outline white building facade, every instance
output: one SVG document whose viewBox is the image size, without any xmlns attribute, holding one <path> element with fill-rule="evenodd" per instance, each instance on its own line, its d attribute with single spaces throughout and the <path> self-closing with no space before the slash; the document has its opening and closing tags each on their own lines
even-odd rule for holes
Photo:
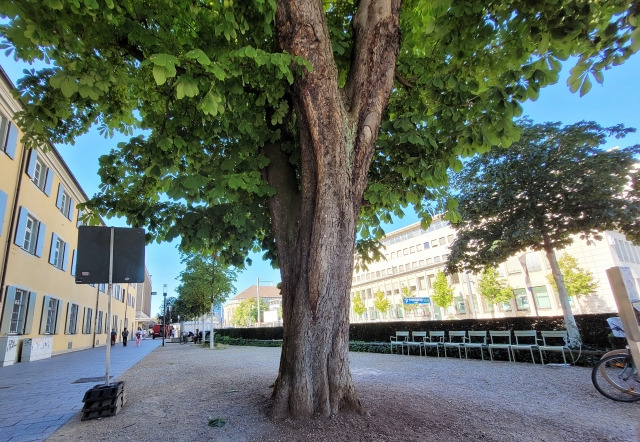
<svg viewBox="0 0 640 442">
<path fill-rule="evenodd" d="M 369 264 L 366 270 L 354 270 L 351 292 L 350 322 L 425 320 L 468 319 L 516 316 L 558 316 L 563 314 L 558 297 L 548 280 L 551 270 L 544 253 L 540 251 L 530 251 L 524 256 L 514 256 L 498 266 L 499 274 L 514 291 L 514 298 L 511 302 L 492 306 L 478 294 L 477 287 L 478 275 L 464 272 L 447 276 L 449 283 L 454 290 L 454 300 L 450 306 L 444 309 L 435 306 L 432 301 L 434 281 L 438 272 L 444 270 L 450 247 L 456 236 L 456 231 L 446 221 L 435 219 L 426 231 L 417 223 L 390 233 L 381 241 L 385 248 L 381 251 L 386 259 Z M 606 274 L 606 269 L 616 266 L 630 267 L 636 282 L 640 286 L 640 247 L 635 246 L 620 233 L 608 231 L 602 233 L 602 240 L 587 242 L 576 236 L 572 245 L 556 252 L 558 258 L 565 252 L 576 259 L 579 267 L 591 273 L 597 285 L 596 293 L 576 298 L 570 297 L 570 303 L 574 314 L 618 312 Z M 382 292 L 392 306 L 382 313 L 375 307 L 374 300 L 377 292 Z M 366 312 L 360 315 L 354 312 L 354 298 L 357 294 L 364 302 Z M 426 298 L 422 304 L 403 304 L 403 297 Z M 519 258 L 525 261 L 532 289 L 527 291 L 524 269 Z"/>
</svg>

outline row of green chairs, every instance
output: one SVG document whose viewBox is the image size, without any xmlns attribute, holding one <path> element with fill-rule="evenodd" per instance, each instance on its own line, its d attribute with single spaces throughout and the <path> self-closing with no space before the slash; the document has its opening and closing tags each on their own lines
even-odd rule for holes
<svg viewBox="0 0 640 442">
<path fill-rule="evenodd" d="M 568 344 L 567 330 L 555 331 L 540 331 L 540 338 L 537 330 L 498 331 L 492 330 L 490 331 L 448 331 L 448 340 L 445 340 L 445 331 L 397 331 L 395 336 L 390 336 L 392 354 L 394 347 L 400 347 L 402 355 L 406 347 L 408 355 L 412 348 L 418 347 L 421 357 L 424 349 L 425 356 L 428 349 L 435 349 L 438 357 L 442 348 L 446 358 L 448 349 L 457 350 L 460 360 L 463 348 L 466 359 L 470 350 L 476 349 L 480 351 L 482 360 L 484 360 L 484 350 L 488 350 L 491 359 L 493 362 L 493 350 L 507 350 L 509 361 L 516 362 L 516 351 L 530 351 L 532 362 L 535 364 L 534 350 L 539 351 L 541 363 L 544 364 L 544 352 L 550 351 L 561 352 L 565 364 L 567 364 L 565 351 L 569 353 L 573 362 L 575 362 Z"/>
</svg>

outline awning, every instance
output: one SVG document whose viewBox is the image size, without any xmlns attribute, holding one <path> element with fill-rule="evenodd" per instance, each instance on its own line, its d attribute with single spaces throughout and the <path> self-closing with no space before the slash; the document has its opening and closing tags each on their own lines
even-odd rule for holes
<svg viewBox="0 0 640 442">
<path fill-rule="evenodd" d="M 141 311 L 136 311 L 135 321 L 140 322 L 146 323 L 147 322 L 152 322 L 152 319 L 145 313 Z"/>
</svg>

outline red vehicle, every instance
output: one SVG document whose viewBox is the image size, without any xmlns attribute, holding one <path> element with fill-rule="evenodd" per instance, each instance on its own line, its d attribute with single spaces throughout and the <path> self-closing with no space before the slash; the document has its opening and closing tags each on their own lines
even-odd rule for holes
<svg viewBox="0 0 640 442">
<path fill-rule="evenodd" d="M 162 331 L 162 325 L 154 325 L 153 327 L 152 336 L 153 340 L 157 337 L 161 337 L 163 336 Z M 170 333 L 170 327 L 169 325 L 165 325 L 165 330 L 164 337 L 168 337 Z"/>
</svg>

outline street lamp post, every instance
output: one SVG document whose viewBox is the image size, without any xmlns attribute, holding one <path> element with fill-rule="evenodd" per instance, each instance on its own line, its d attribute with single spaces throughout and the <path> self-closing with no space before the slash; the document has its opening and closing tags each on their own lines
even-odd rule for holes
<svg viewBox="0 0 640 442">
<path fill-rule="evenodd" d="M 257 322 L 259 328 L 261 324 L 260 317 L 260 297 L 259 290 L 260 282 L 260 278 L 257 278 L 257 284 L 256 288 L 257 294 Z M 264 280 L 261 282 L 268 282 L 273 283 L 273 281 L 264 281 Z"/>
<path fill-rule="evenodd" d="M 164 347 L 165 346 L 165 342 L 166 322 L 166 306 L 167 288 L 167 284 L 163 284 L 163 296 L 164 300 L 163 315 L 163 320 L 162 341 L 162 346 Z"/>
</svg>

